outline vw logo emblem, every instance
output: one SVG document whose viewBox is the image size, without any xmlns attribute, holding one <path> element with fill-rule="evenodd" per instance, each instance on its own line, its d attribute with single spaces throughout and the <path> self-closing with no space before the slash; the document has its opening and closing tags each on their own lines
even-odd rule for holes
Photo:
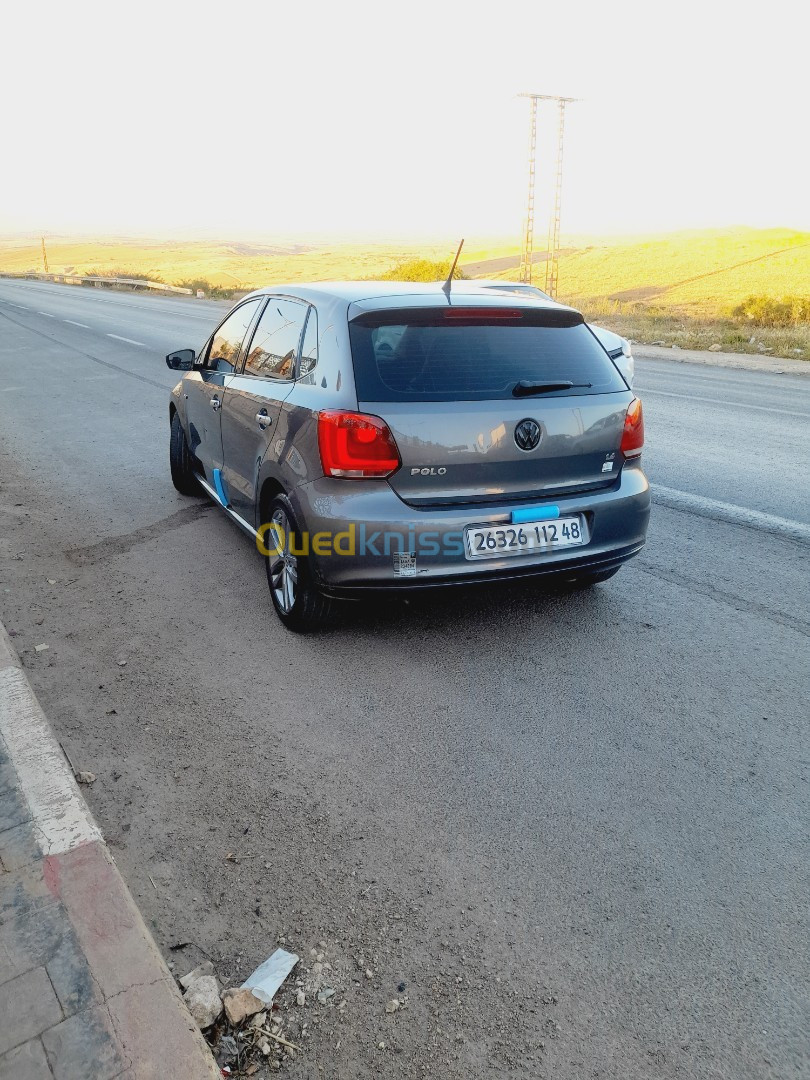
<svg viewBox="0 0 810 1080">
<path fill-rule="evenodd" d="M 514 434 L 514 438 L 518 448 L 524 451 L 530 451 L 536 448 L 540 441 L 541 435 L 541 429 L 539 424 L 534 420 L 530 418 L 526 418 L 517 423 Z"/>
</svg>

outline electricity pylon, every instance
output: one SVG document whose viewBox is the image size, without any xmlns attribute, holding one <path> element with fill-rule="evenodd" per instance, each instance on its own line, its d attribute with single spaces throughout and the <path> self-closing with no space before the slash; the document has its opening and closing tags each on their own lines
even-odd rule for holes
<svg viewBox="0 0 810 1080">
<path fill-rule="evenodd" d="M 536 154 L 536 120 L 538 95 L 522 94 L 530 99 L 530 130 L 528 156 L 528 188 L 527 209 L 524 230 L 520 271 L 520 282 L 531 284 L 532 272 L 534 221 L 535 166 Z"/>
<path fill-rule="evenodd" d="M 528 173 L 528 198 L 521 261 L 521 282 L 531 284 L 532 273 L 534 223 L 534 202 L 536 167 L 536 133 L 537 101 L 542 100 L 556 101 L 558 108 L 558 128 L 555 189 L 553 209 L 549 224 L 545 282 L 545 291 L 555 298 L 557 289 L 561 201 L 564 125 L 565 105 L 580 99 L 543 94 L 525 93 L 519 96 L 530 98 L 530 127 Z"/>
<path fill-rule="evenodd" d="M 49 269 L 46 250 L 45 239 L 43 235 L 41 238 L 41 243 L 42 255 L 44 267 L 44 271 L 47 275 Z"/>
</svg>

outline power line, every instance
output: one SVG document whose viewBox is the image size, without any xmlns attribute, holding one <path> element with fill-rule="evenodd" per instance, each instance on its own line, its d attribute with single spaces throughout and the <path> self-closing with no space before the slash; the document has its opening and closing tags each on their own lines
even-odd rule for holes
<svg viewBox="0 0 810 1080">
<path fill-rule="evenodd" d="M 537 101 L 556 101 L 558 108 L 557 146 L 554 203 L 549 223 L 546 263 L 545 290 L 554 298 L 557 291 L 562 179 L 564 124 L 565 108 L 567 104 L 581 99 L 544 94 L 524 93 L 519 96 L 530 99 L 530 129 L 528 163 L 528 185 L 527 208 L 521 258 L 520 281 L 531 285 L 532 275 L 536 165 L 536 137 Z"/>
</svg>

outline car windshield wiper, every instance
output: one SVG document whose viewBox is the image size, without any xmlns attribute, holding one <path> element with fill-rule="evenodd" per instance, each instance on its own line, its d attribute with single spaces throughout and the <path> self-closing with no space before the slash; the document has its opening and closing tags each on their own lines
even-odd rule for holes
<svg viewBox="0 0 810 1080">
<path fill-rule="evenodd" d="M 537 383 L 526 380 L 522 380 L 513 387 L 512 396 L 519 397 L 537 395 L 563 390 L 569 390 L 573 388 L 590 388 L 592 383 L 575 384 L 571 381 L 558 381 L 541 383 Z"/>
</svg>

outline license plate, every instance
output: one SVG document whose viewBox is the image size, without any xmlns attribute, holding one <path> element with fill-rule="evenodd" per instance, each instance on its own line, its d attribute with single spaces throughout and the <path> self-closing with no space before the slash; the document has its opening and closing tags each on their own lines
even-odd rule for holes
<svg viewBox="0 0 810 1080">
<path fill-rule="evenodd" d="M 498 558 L 531 554 L 546 553 L 587 543 L 587 527 L 580 515 L 547 520 L 486 527 L 470 526 L 465 529 L 466 555 L 468 559 Z"/>
</svg>

